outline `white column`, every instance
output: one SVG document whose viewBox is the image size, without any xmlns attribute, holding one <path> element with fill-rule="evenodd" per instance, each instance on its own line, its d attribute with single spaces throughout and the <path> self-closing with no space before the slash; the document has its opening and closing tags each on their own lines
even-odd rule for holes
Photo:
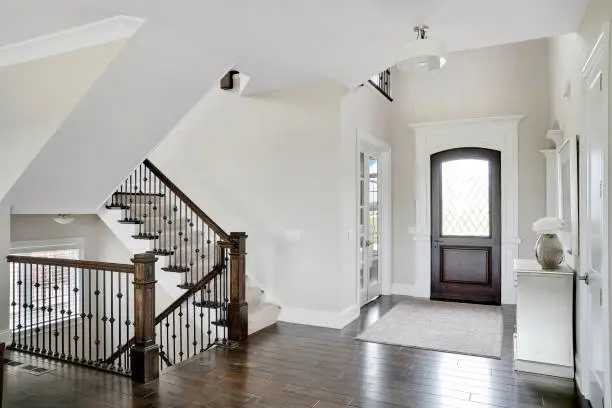
<svg viewBox="0 0 612 408">
<path fill-rule="evenodd" d="M 546 216 L 551 217 L 558 217 L 558 171 L 557 167 L 558 163 L 558 157 L 556 149 L 545 149 L 541 151 L 544 155 L 546 159 Z"/>
<path fill-rule="evenodd" d="M 5 198 L 3 201 L 0 201 L 0 286 L 0 343 L 5 342 L 8 344 L 11 340 L 11 334 L 9 324 L 9 318 L 11 310 L 10 302 L 9 267 L 6 261 L 6 256 L 9 255 L 10 247 L 10 206 Z"/>
</svg>

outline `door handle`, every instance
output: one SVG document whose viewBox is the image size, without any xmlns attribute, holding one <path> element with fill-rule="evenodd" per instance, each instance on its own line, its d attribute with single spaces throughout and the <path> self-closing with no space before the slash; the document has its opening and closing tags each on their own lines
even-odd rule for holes
<svg viewBox="0 0 612 408">
<path fill-rule="evenodd" d="M 579 275 L 577 280 L 584 281 L 585 284 L 588 285 L 590 284 L 590 276 L 588 272 L 583 275 Z"/>
<path fill-rule="evenodd" d="M 439 245 L 442 241 L 438 239 L 434 239 L 432 240 L 433 248 L 436 249 L 438 248 L 438 243 Z"/>
</svg>

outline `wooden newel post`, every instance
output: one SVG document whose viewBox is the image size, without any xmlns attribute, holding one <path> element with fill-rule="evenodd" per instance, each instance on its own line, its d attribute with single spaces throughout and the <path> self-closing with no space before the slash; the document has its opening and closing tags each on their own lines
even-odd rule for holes
<svg viewBox="0 0 612 408">
<path fill-rule="evenodd" d="M 231 232 L 229 242 L 230 290 L 230 301 L 228 307 L 228 317 L 229 329 L 228 337 L 230 341 L 245 341 L 248 336 L 248 306 L 246 302 L 246 267 L 245 263 L 246 249 L 246 241 L 247 235 L 243 232 Z"/>
<path fill-rule="evenodd" d="M 152 254 L 136 254 L 132 260 L 135 266 L 134 281 L 134 337 L 135 343 L 131 350 L 131 358 L 132 380 L 144 383 L 157 379 L 159 375 L 159 361 L 158 346 L 155 341 L 155 263 L 158 259 Z"/>
</svg>

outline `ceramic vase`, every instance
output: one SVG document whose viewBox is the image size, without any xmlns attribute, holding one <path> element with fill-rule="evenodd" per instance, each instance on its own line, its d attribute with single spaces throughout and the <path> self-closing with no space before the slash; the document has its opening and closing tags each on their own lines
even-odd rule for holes
<svg viewBox="0 0 612 408">
<path fill-rule="evenodd" d="M 535 255 L 536 259 L 543 269 L 555 269 L 564 261 L 564 250 L 558 235 L 553 233 L 541 233 L 536 241 L 535 250 Z"/>
</svg>

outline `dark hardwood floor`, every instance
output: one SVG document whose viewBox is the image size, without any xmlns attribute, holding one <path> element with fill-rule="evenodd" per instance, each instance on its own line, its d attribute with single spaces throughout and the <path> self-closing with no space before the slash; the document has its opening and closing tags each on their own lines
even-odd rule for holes
<svg viewBox="0 0 612 408">
<path fill-rule="evenodd" d="M 8 358 L 51 370 L 38 376 L 18 367 L 8 367 L 5 383 L 4 407 L 52 407 L 57 408 L 80 407 L 94 408 L 99 407 L 205 407 L 209 408 L 238 407 L 296 407 L 425 408 L 548 407 L 563 408 L 580 406 L 572 382 L 555 378 L 515 374 L 512 365 L 512 335 L 515 315 L 513 307 L 504 308 L 504 335 L 503 354 L 500 360 L 355 341 L 354 337 L 402 300 L 398 295 L 381 298 L 362 310 L 361 317 L 341 331 L 292 324 L 280 323 L 251 337 L 246 345 L 234 350 L 220 348 L 204 353 L 165 372 L 159 380 L 145 385 L 134 384 L 126 378 L 17 353 L 9 353 Z"/>
</svg>

